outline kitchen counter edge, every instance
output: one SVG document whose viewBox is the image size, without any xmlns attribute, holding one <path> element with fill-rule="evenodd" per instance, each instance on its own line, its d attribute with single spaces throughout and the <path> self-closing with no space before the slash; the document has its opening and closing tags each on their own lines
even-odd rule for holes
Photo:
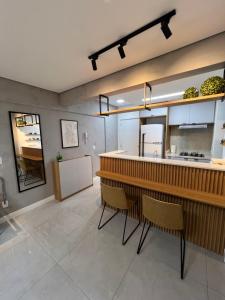
<svg viewBox="0 0 225 300">
<path fill-rule="evenodd" d="M 221 171 L 225 171 L 225 165 L 220 165 L 212 163 L 191 162 L 187 161 L 173 160 L 170 159 L 156 158 L 142 157 L 124 154 L 126 152 L 124 151 L 120 150 L 118 151 L 114 151 L 100 154 L 99 156 L 102 157 L 115 158 L 122 159 L 139 161 L 150 162 L 155 163 L 172 165 L 181 166 L 187 167 L 204 169 Z"/>
</svg>

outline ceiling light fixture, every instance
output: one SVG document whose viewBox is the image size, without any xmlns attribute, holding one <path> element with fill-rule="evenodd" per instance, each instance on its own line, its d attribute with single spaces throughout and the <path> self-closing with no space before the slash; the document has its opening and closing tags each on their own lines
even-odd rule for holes
<svg viewBox="0 0 225 300">
<path fill-rule="evenodd" d="M 170 98 L 178 96 L 182 96 L 184 93 L 184 91 L 179 91 L 181 92 L 177 92 L 163 95 L 151 97 L 151 100 L 156 100 Z M 150 98 L 146 98 L 146 101 L 150 101 Z M 144 102 L 144 99 L 141 100 Z"/>
<path fill-rule="evenodd" d="M 121 59 L 124 59 L 126 56 L 124 49 L 124 47 L 126 44 L 125 40 L 124 42 L 122 42 L 118 48 L 118 49 L 120 56 Z"/>
<path fill-rule="evenodd" d="M 172 33 L 168 25 L 169 24 L 169 20 L 165 20 L 161 22 L 161 29 L 166 39 L 170 38 L 172 35 Z"/>
<path fill-rule="evenodd" d="M 161 24 L 161 29 L 164 34 L 165 38 L 168 39 L 172 34 L 172 33 L 168 25 L 170 21 L 171 18 L 176 15 L 176 10 L 174 9 L 168 13 L 158 18 L 139 28 L 129 34 L 114 42 L 108 45 L 103 48 L 92 54 L 88 57 L 91 60 L 93 69 L 94 70 L 96 71 L 97 69 L 96 61 L 100 55 L 110 50 L 115 47 L 118 47 L 118 49 L 121 59 L 125 58 L 126 56 L 123 48 L 126 44 L 129 39 L 133 38 L 138 35 L 151 28 L 159 24 Z"/>
<path fill-rule="evenodd" d="M 118 103 L 120 103 L 120 104 L 125 102 L 125 100 L 123 99 L 119 99 L 115 101 Z"/>
<path fill-rule="evenodd" d="M 96 62 L 97 58 L 93 58 L 91 61 L 92 63 L 92 67 L 95 72 L 97 70 L 97 66 Z"/>
</svg>

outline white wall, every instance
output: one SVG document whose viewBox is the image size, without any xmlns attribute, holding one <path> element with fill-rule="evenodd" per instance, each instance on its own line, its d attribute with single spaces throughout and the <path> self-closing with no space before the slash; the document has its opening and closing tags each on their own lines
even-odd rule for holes
<svg viewBox="0 0 225 300">
<path fill-rule="evenodd" d="M 217 101 L 215 115 L 214 135 L 213 140 L 212 153 L 212 157 L 217 158 L 225 158 L 225 146 L 223 146 L 220 144 L 221 140 L 225 138 L 225 129 L 222 129 L 223 125 L 224 122 L 225 124 L 225 102 Z"/>
<path fill-rule="evenodd" d="M 139 116 L 139 112 L 130 112 L 132 113 L 128 113 L 120 114 L 118 116 L 118 149 L 126 151 L 129 155 L 138 155 L 139 153 L 139 123 L 140 121 Z"/>
</svg>

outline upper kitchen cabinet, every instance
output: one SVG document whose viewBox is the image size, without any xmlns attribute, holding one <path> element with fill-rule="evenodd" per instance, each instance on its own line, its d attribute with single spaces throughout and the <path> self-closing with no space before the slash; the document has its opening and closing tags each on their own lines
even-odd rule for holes
<svg viewBox="0 0 225 300">
<path fill-rule="evenodd" d="M 204 103 L 191 104 L 189 105 L 177 106 L 169 108 L 169 125 L 194 124 L 193 123 L 197 124 L 208 123 L 214 123 L 215 107 L 215 102 L 206 102 Z"/>
<path fill-rule="evenodd" d="M 169 125 L 176 125 L 185 124 L 189 123 L 189 105 L 185 105 L 181 106 L 174 106 L 169 108 Z"/>
<path fill-rule="evenodd" d="M 166 106 L 165 108 L 161 108 L 153 109 L 149 111 L 149 110 L 140 111 L 140 115 L 141 119 L 143 117 L 151 117 L 162 116 L 166 116 L 168 113 L 168 109 Z"/>
<path fill-rule="evenodd" d="M 207 102 L 203 103 L 191 104 L 190 107 L 189 122 L 192 123 L 214 123 L 215 113 L 215 102 Z"/>
<path fill-rule="evenodd" d="M 135 112 L 123 113 L 118 114 L 118 121 L 122 120 L 133 119 L 139 119 L 139 111 L 133 111 Z"/>
</svg>

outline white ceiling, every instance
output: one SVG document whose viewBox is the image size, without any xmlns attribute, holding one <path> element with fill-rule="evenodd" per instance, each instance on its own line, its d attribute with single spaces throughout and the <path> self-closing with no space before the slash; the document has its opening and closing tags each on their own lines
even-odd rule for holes
<svg viewBox="0 0 225 300">
<path fill-rule="evenodd" d="M 225 20 L 224 16 L 225 6 L 225 0 L 156 0 L 141 0 L 137 1 L 131 0 L 38 0 L 0 0 L 0 76 L 48 89 L 53 91 L 60 92 L 93 80 L 119 70 L 205 38 L 225 30 Z M 101 56 L 98 62 L 98 71 L 94 72 L 88 59 L 88 55 L 174 8 L 177 9 L 177 15 L 172 18 L 170 25 L 174 35 L 168 40 L 165 39 L 158 26 L 129 41 L 126 47 L 126 59 L 121 60 L 115 48 Z"/>
<path fill-rule="evenodd" d="M 197 75 L 191 76 L 176 80 L 152 86 L 152 97 L 168 96 L 162 99 L 153 99 L 152 102 L 158 102 L 167 101 L 175 99 L 182 99 L 183 97 L 182 95 L 180 96 L 175 95 L 170 97 L 170 94 L 181 92 L 192 86 L 194 86 L 200 90 L 201 84 L 207 79 L 212 76 L 219 76 L 223 77 L 223 70 L 221 69 L 216 71 L 208 72 Z M 142 100 L 144 97 L 144 88 L 114 95 L 110 97 L 110 104 L 114 106 L 120 107 L 140 105 L 144 104 Z M 123 103 L 119 103 L 116 101 L 121 99 L 125 101 Z M 149 91 L 147 88 L 147 93 L 146 97 L 149 97 Z"/>
</svg>

